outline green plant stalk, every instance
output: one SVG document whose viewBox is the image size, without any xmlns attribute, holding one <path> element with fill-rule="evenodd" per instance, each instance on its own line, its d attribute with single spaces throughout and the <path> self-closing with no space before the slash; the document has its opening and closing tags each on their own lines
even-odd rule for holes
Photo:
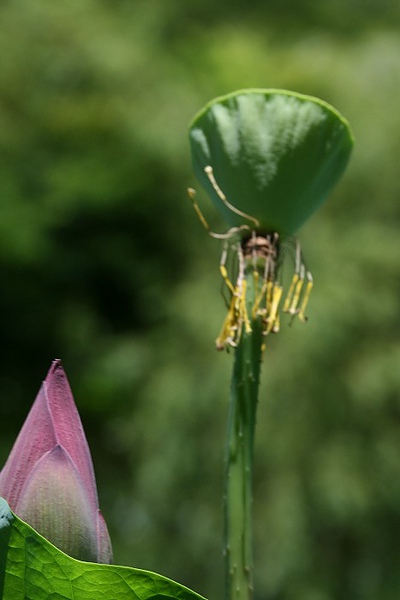
<svg viewBox="0 0 400 600">
<path fill-rule="evenodd" d="M 230 403 L 225 461 L 224 518 L 225 516 L 225 548 L 226 600 L 250 600 L 253 596 L 253 538 L 252 515 L 252 488 L 254 441 L 262 352 L 263 338 L 260 316 L 251 321 L 252 333 L 243 333 L 235 352 L 230 397 Z M 253 272 L 246 275 L 247 285 L 247 307 L 250 316 L 255 294 Z"/>
</svg>

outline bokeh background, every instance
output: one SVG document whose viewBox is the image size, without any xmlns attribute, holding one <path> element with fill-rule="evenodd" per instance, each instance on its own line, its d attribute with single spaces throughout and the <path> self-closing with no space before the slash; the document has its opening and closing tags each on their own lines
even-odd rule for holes
<svg viewBox="0 0 400 600">
<path fill-rule="evenodd" d="M 211 98 L 244 87 L 279 87 L 316 95 L 331 103 L 349 119 L 357 142 L 349 168 L 329 201 L 300 231 L 304 254 L 316 280 L 307 325 L 283 323 L 281 334 L 268 339 L 259 409 L 255 471 L 256 569 L 256 600 L 397 600 L 400 596 L 400 368 L 399 266 L 400 180 L 400 4 L 391 0 L 270 0 L 242 2 L 234 0 L 3 0 L 0 7 L 0 465 L 5 459 L 53 358 L 62 358 L 85 426 L 95 464 L 101 503 L 113 539 L 116 562 L 161 572 L 216 600 L 223 596 L 222 529 L 222 460 L 232 355 L 215 353 L 213 343 L 225 314 L 218 271 L 220 245 L 203 231 L 186 196 L 186 187 L 196 185 L 191 170 L 187 133 L 188 120 Z M 198 197 L 214 229 L 224 229 L 204 195 Z"/>
</svg>

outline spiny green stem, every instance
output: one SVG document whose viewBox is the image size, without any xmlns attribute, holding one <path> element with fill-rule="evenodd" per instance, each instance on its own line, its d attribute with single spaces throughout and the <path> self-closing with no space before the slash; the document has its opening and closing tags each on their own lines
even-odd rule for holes
<svg viewBox="0 0 400 600">
<path fill-rule="evenodd" d="M 253 596 L 253 550 L 252 521 L 252 485 L 254 440 L 263 339 L 260 318 L 252 321 L 252 333 L 243 333 L 235 353 L 230 399 L 230 409 L 225 460 L 225 491 L 224 496 L 225 532 L 226 600 L 250 600 Z M 254 300 L 253 277 L 248 275 L 248 305 L 252 307 Z"/>
</svg>

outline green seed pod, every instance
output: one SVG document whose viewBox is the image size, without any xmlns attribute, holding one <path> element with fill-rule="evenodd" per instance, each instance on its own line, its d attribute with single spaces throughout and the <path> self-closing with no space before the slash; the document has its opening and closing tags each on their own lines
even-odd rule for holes
<svg viewBox="0 0 400 600">
<path fill-rule="evenodd" d="M 269 232 L 277 232 L 281 239 L 294 234 L 327 197 L 345 169 L 352 149 L 353 139 L 347 121 L 331 106 L 319 99 L 283 90 L 250 89 L 238 91 L 215 99 L 206 105 L 194 118 L 190 125 L 189 133 L 194 170 L 198 179 L 228 224 L 233 227 L 245 224 L 247 220 L 229 208 L 228 203 L 239 211 L 251 216 L 259 225 L 258 229 Z M 220 191 L 225 195 L 228 202 L 223 201 Z"/>
</svg>

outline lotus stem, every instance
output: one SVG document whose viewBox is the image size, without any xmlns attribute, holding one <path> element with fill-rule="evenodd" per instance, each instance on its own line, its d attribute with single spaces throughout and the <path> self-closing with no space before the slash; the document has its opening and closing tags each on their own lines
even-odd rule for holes
<svg viewBox="0 0 400 600">
<path fill-rule="evenodd" d="M 254 441 L 260 372 L 264 340 L 261 316 L 250 318 L 251 331 L 243 331 L 235 352 L 230 398 L 230 407 L 225 458 L 224 514 L 225 520 L 225 546 L 226 600 L 251 600 L 253 596 L 253 537 L 252 514 L 252 488 Z M 246 303 L 249 316 L 256 300 L 256 281 L 252 271 L 245 276 L 246 284 Z"/>
</svg>

